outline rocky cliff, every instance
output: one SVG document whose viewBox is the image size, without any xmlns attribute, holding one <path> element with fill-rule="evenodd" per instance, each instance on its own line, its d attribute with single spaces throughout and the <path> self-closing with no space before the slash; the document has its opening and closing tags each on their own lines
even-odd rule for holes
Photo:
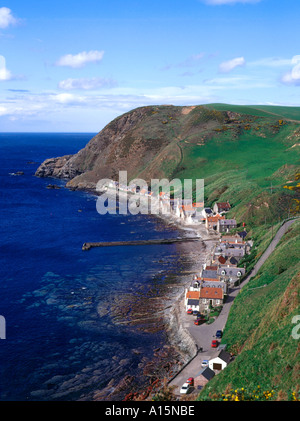
<svg viewBox="0 0 300 421">
<path fill-rule="evenodd" d="M 110 123 L 99 133 L 81 150 L 76 154 L 45 160 L 38 168 L 35 175 L 41 177 L 48 177 L 63 178 L 68 180 L 67 187 L 74 189 L 94 189 L 98 180 L 105 178 L 118 179 L 119 170 L 126 170 L 128 174 L 128 179 L 147 174 L 160 176 L 164 175 L 164 171 L 153 168 L 144 172 L 161 152 L 161 159 L 168 159 L 175 158 L 174 154 L 165 155 L 163 151 L 170 142 L 170 136 L 164 136 L 165 125 L 162 121 L 168 116 L 163 115 L 157 120 L 155 107 L 142 107 L 125 114 L 117 118 Z M 176 114 L 176 107 L 172 107 L 169 113 Z"/>
<path fill-rule="evenodd" d="M 276 177 L 271 174 L 285 163 L 294 164 L 295 153 L 288 152 L 292 157 L 287 157 L 286 149 L 297 143 L 299 126 L 294 120 L 283 120 L 280 114 L 249 107 L 230 106 L 225 104 L 212 104 L 204 106 L 176 106 L 168 105 L 140 107 L 124 114 L 115 119 L 105 127 L 77 154 L 48 159 L 41 164 L 36 172 L 36 176 L 62 178 L 67 180 L 67 187 L 73 189 L 94 190 L 98 181 L 104 178 L 119 180 L 119 171 L 127 171 L 128 181 L 138 177 L 149 183 L 151 179 L 196 178 L 205 178 L 213 172 L 216 178 L 223 177 L 229 171 L 239 169 L 239 177 L 243 169 L 259 175 L 265 162 L 264 176 Z M 275 149 L 278 150 L 278 166 L 272 154 L 272 167 L 262 159 Z M 255 159 L 249 160 L 250 154 L 255 155 Z M 261 163 L 255 164 L 259 156 Z M 250 169 L 249 164 L 258 166 Z"/>
<path fill-rule="evenodd" d="M 194 107 L 179 107 L 167 106 L 153 106 L 137 108 L 117 118 L 110 123 L 89 142 L 84 148 L 74 155 L 48 159 L 41 164 L 35 175 L 41 177 L 52 177 L 68 179 L 67 187 L 74 189 L 94 189 L 98 180 L 105 178 L 118 180 L 119 171 L 126 170 L 128 174 L 128 180 L 138 177 L 148 181 L 152 178 L 170 178 L 182 161 L 182 150 L 180 143 L 188 136 L 192 137 L 208 127 L 210 128 L 219 127 L 229 117 L 226 113 L 211 111 L 202 106 Z"/>
</svg>

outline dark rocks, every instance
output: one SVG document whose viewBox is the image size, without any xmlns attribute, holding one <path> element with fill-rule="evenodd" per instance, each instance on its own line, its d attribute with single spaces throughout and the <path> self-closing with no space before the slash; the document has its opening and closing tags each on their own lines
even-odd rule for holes
<svg viewBox="0 0 300 421">
<path fill-rule="evenodd" d="M 66 178 L 64 179 L 72 178 L 73 174 L 72 171 L 68 171 L 68 169 L 67 164 L 72 157 L 74 155 L 66 155 L 62 157 L 46 159 L 38 168 L 35 174 L 35 176 L 42 177 L 47 177 Z"/>
<path fill-rule="evenodd" d="M 24 172 L 22 171 L 15 171 L 17 172 L 9 173 L 11 174 L 9 175 L 18 176 L 24 175 Z"/>
</svg>

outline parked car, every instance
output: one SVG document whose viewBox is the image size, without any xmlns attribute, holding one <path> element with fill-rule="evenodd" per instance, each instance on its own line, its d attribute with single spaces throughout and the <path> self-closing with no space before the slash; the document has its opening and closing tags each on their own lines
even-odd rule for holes
<svg viewBox="0 0 300 421">
<path fill-rule="evenodd" d="M 211 347 L 213 348 L 217 348 L 218 346 L 218 341 L 216 340 L 212 340 Z"/>
<path fill-rule="evenodd" d="M 194 384 L 194 378 L 193 377 L 189 377 L 186 382 L 187 383 L 191 385 L 192 387 Z"/>
<path fill-rule="evenodd" d="M 194 310 L 193 313 L 193 315 L 197 316 L 201 315 L 200 314 L 198 310 Z"/>
<path fill-rule="evenodd" d="M 200 325 L 204 323 L 205 323 L 205 319 L 198 319 L 193 323 L 196 325 Z"/>
<path fill-rule="evenodd" d="M 201 367 L 204 368 L 209 366 L 209 361 L 207 360 L 203 360 L 201 364 Z"/>
<path fill-rule="evenodd" d="M 188 309 L 187 312 L 187 314 L 193 314 L 193 310 L 192 309 Z"/>
<path fill-rule="evenodd" d="M 180 391 L 181 394 L 188 394 L 191 390 L 191 385 L 187 383 L 184 383 L 181 388 Z"/>
<path fill-rule="evenodd" d="M 222 338 L 223 333 L 222 330 L 217 330 L 216 335 L 214 335 L 218 338 Z"/>
</svg>

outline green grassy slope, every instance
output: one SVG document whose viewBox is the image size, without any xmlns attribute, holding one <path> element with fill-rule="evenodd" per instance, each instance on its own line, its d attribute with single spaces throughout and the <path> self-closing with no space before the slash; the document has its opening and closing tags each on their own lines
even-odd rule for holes
<svg viewBox="0 0 300 421">
<path fill-rule="evenodd" d="M 294 316 L 300 314 L 299 302 L 300 288 L 300 221 L 296 221 L 282 239 L 273 253 L 263 266 L 255 278 L 245 286 L 235 300 L 226 325 L 222 342 L 228 344 L 230 351 L 237 355 L 234 361 L 222 372 L 215 377 L 204 389 L 199 396 L 199 400 L 214 399 L 222 399 L 222 394 L 229 389 L 239 389 L 243 388 L 249 391 L 256 389 L 258 385 L 264 390 L 275 390 L 272 399 L 293 400 L 292 393 L 298 390 L 300 373 L 299 352 L 300 352 L 299 339 L 293 337 L 292 333 L 296 326 L 292 321 Z"/>
<path fill-rule="evenodd" d="M 171 176 L 182 179 L 189 178 L 203 178 L 205 183 L 205 197 L 206 205 L 211 205 L 217 200 L 224 201 L 229 200 L 233 207 L 229 215 L 252 226 L 257 226 L 262 223 L 274 223 L 289 216 L 292 212 L 296 211 L 297 205 L 294 192 L 285 188 L 287 183 L 291 182 L 295 183 L 297 175 L 300 171 L 300 148 L 299 144 L 300 132 L 300 123 L 285 120 L 271 114 L 259 111 L 254 116 L 252 107 L 230 106 L 223 104 L 195 107 L 186 117 L 186 121 L 181 123 L 180 136 L 177 136 L 177 143 L 181 150 L 181 160 Z M 229 122 L 224 119 L 224 110 L 228 110 L 234 113 Z M 282 114 L 285 110 L 279 109 Z"/>
<path fill-rule="evenodd" d="M 228 111 L 228 110 L 240 113 L 253 115 L 260 116 L 264 116 L 273 115 L 278 118 L 283 119 L 300 120 L 300 107 L 270 106 L 272 105 L 251 105 L 245 106 L 241 105 L 219 104 L 209 104 L 208 107 L 211 108 L 222 111 Z"/>
</svg>

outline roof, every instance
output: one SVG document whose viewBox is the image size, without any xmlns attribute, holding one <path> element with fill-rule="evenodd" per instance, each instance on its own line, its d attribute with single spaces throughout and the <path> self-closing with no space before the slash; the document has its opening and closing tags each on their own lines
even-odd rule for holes
<svg viewBox="0 0 300 421">
<path fill-rule="evenodd" d="M 244 249 L 232 248 L 228 248 L 224 250 L 224 254 L 227 256 L 231 256 L 240 257 L 245 255 L 245 251 Z"/>
<path fill-rule="evenodd" d="M 221 264 L 227 263 L 226 262 L 226 258 L 222 256 L 221 255 L 218 259 Z"/>
<path fill-rule="evenodd" d="M 203 269 L 201 275 L 202 278 L 209 278 L 216 279 L 217 277 L 217 269 L 213 270 L 211 270 Z"/>
<path fill-rule="evenodd" d="M 235 225 L 237 224 L 235 219 L 223 219 L 219 221 L 220 225 Z"/>
<path fill-rule="evenodd" d="M 199 298 L 198 300 L 194 299 L 188 299 L 187 304 L 187 305 L 194 306 L 198 306 L 199 304 Z"/>
<path fill-rule="evenodd" d="M 245 231 L 241 231 L 243 232 L 238 232 L 238 235 L 243 239 L 247 236 L 247 232 Z"/>
<path fill-rule="evenodd" d="M 220 220 L 224 220 L 225 218 L 224 216 L 218 215 L 214 215 L 216 216 L 207 217 L 207 221 L 210 222 L 218 222 Z"/>
<path fill-rule="evenodd" d="M 186 294 L 186 298 L 189 299 L 198 299 L 199 301 L 200 296 L 200 292 L 198 291 L 188 291 Z"/>
<path fill-rule="evenodd" d="M 239 262 L 238 261 L 235 257 L 231 257 L 229 261 L 231 264 L 235 265 Z"/>
<path fill-rule="evenodd" d="M 204 281 L 202 284 L 202 288 L 224 288 L 222 289 L 226 288 L 226 283 L 222 281 L 215 280 L 213 281 Z"/>
<path fill-rule="evenodd" d="M 221 241 L 224 242 L 224 241 L 236 243 L 243 243 L 243 242 L 242 238 L 238 235 L 224 235 L 221 237 Z"/>
<path fill-rule="evenodd" d="M 229 203 L 230 202 L 217 202 L 217 205 L 219 209 L 230 209 L 231 207 Z"/>
<path fill-rule="evenodd" d="M 217 357 L 218 357 L 227 363 L 229 363 L 231 358 L 231 355 L 227 352 L 225 350 L 221 350 Z"/>
<path fill-rule="evenodd" d="M 201 209 L 204 205 L 204 203 L 202 202 L 194 202 L 193 205 L 193 207 L 201 207 Z"/>
<path fill-rule="evenodd" d="M 219 275 L 220 273 L 221 275 L 223 270 L 227 276 L 237 276 L 237 273 L 240 272 L 243 274 L 245 273 L 245 269 L 244 268 L 240 268 L 231 266 L 230 267 L 226 266 L 224 267 L 220 267 L 218 271 Z"/>
<path fill-rule="evenodd" d="M 210 380 L 213 376 L 214 378 L 215 372 L 208 367 L 206 367 L 202 369 L 196 376 L 197 377 L 202 376 L 206 378 L 208 380 Z"/>
<path fill-rule="evenodd" d="M 218 268 L 217 264 L 216 266 L 206 266 L 205 270 L 217 270 Z"/>
<path fill-rule="evenodd" d="M 207 287 L 203 287 L 205 288 L 201 288 L 200 293 L 200 298 L 217 299 L 223 299 L 223 289 L 221 288 Z"/>
</svg>

